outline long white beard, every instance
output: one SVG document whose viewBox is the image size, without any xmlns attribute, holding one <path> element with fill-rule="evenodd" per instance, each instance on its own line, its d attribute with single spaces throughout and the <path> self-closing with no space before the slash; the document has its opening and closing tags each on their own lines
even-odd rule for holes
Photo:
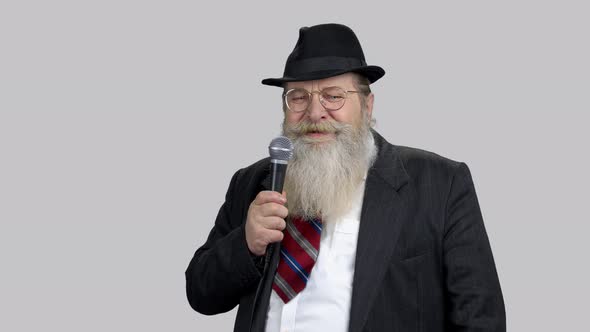
<svg viewBox="0 0 590 332">
<path fill-rule="evenodd" d="M 283 134 L 291 139 L 294 145 L 294 155 L 288 165 L 284 188 L 287 194 L 287 206 L 290 214 L 308 218 L 320 217 L 324 220 L 335 220 L 350 210 L 358 188 L 375 158 L 376 150 L 370 129 L 370 125 L 365 112 L 363 110 L 363 119 L 359 124 L 351 125 L 332 122 L 319 125 L 309 123 L 299 124 L 294 126 L 283 123 Z M 318 131 L 332 131 L 337 137 L 333 140 L 319 143 L 304 136 L 305 131 Z"/>
</svg>

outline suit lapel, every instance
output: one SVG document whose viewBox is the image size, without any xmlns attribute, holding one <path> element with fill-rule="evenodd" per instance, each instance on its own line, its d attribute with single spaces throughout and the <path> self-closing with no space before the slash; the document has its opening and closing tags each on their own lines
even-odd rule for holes
<svg viewBox="0 0 590 332">
<path fill-rule="evenodd" d="M 409 177 L 404 168 L 395 147 L 386 142 L 382 137 L 374 132 L 375 139 L 379 150 L 377 159 L 369 171 L 366 182 L 357 246 L 353 282 L 349 328 L 349 332 L 360 332 L 364 325 L 372 303 L 379 290 L 378 286 L 383 278 L 397 241 L 403 221 L 402 214 L 405 204 L 405 191 L 399 191 L 408 181 Z"/>
</svg>

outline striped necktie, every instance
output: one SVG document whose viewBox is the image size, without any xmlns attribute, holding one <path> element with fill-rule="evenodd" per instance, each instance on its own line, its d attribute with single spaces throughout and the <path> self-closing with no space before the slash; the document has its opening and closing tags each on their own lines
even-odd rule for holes
<svg viewBox="0 0 590 332">
<path fill-rule="evenodd" d="M 274 281 L 273 288 L 282 300 L 287 303 L 305 288 L 312 269 L 318 257 L 322 226 L 320 219 L 315 219 L 308 221 L 295 217 L 288 221 L 281 244 L 280 259 Z"/>
</svg>

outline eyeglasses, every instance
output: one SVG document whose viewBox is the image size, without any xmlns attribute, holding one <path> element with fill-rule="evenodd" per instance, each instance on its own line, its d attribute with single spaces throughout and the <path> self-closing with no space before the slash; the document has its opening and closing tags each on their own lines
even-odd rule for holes
<svg viewBox="0 0 590 332">
<path fill-rule="evenodd" d="M 348 91 L 338 87 L 328 87 L 318 91 L 314 91 L 310 92 L 302 88 L 296 88 L 288 90 L 284 95 L 284 101 L 288 109 L 293 112 L 303 112 L 308 108 L 312 100 L 314 93 L 318 93 L 321 105 L 328 111 L 335 111 L 341 109 L 344 105 L 348 95 L 348 93 L 357 93 L 360 91 Z"/>
</svg>

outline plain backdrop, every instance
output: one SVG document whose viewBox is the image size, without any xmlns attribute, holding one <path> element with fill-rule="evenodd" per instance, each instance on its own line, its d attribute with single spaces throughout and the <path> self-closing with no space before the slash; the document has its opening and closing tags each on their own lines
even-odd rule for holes
<svg viewBox="0 0 590 332">
<path fill-rule="evenodd" d="M 266 156 L 269 141 L 281 132 L 281 89 L 260 85 L 260 79 L 281 76 L 286 58 L 296 43 L 299 27 L 331 22 L 349 24 L 361 41 L 368 63 L 382 66 L 388 73 L 374 85 L 377 130 L 394 144 L 418 147 L 468 164 L 471 171 L 495 257 L 511 331 L 587 331 L 589 264 L 588 223 L 590 74 L 589 5 L 584 1 L 392 1 L 379 3 L 335 1 L 252 1 L 1 1 L 0 12 L 0 331 L 231 331 L 236 310 L 213 317 L 194 313 L 186 301 L 184 272 L 195 250 L 205 242 L 234 171 Z"/>
</svg>

